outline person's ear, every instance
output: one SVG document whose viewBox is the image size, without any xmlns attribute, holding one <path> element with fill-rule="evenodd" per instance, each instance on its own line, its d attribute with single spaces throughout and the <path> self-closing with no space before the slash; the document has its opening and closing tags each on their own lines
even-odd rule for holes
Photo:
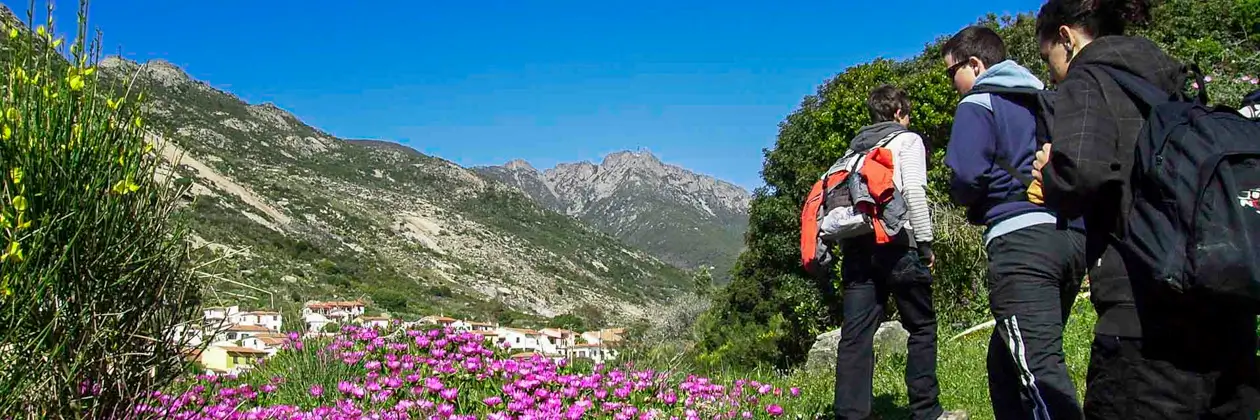
<svg viewBox="0 0 1260 420">
<path fill-rule="evenodd" d="M 973 56 L 968 58 L 968 63 L 972 70 L 974 75 L 977 77 L 987 69 L 985 65 L 979 58 Z"/>
<path fill-rule="evenodd" d="M 1069 61 L 1074 56 L 1075 50 L 1074 48 L 1076 44 L 1076 34 L 1067 25 L 1061 25 L 1058 30 L 1060 42 L 1064 47 Z"/>
</svg>

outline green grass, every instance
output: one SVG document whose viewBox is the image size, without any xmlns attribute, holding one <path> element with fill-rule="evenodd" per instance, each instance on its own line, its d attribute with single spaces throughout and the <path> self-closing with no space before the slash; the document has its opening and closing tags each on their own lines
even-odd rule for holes
<svg viewBox="0 0 1260 420">
<path fill-rule="evenodd" d="M 987 349 L 991 330 L 983 330 L 951 342 L 947 341 L 949 336 L 942 335 L 942 342 L 938 350 L 938 377 L 941 389 L 941 403 L 948 410 L 965 410 L 972 419 L 992 419 L 993 415 L 988 393 L 986 362 Z M 1085 372 L 1087 368 L 1096 314 L 1088 301 L 1081 300 L 1074 306 L 1072 316 L 1065 332 L 1064 343 L 1068 367 L 1078 390 L 1078 398 L 1083 397 Z M 885 418 L 897 418 L 906 413 L 907 399 L 904 377 L 905 357 L 890 357 L 877 361 L 874 379 L 876 413 Z"/>
</svg>

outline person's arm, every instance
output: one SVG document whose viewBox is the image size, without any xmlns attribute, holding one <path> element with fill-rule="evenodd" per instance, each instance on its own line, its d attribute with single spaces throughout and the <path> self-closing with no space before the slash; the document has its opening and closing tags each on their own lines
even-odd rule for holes
<svg viewBox="0 0 1260 420">
<path fill-rule="evenodd" d="M 1115 197 L 1101 197 L 1100 192 L 1109 191 L 1123 181 L 1123 174 L 1131 165 L 1119 159 L 1117 137 L 1119 128 L 1102 94 L 1102 87 L 1096 78 L 1087 71 L 1077 71 L 1059 86 L 1055 107 L 1055 114 L 1051 130 L 1051 149 L 1048 164 L 1042 168 L 1042 190 L 1046 207 L 1053 209 L 1066 219 L 1075 219 L 1087 212 L 1089 206 L 1102 202 L 1113 202 Z"/>
<path fill-rule="evenodd" d="M 932 242 L 933 238 L 932 223 L 930 213 L 930 205 L 926 191 L 927 178 L 926 159 L 926 150 L 921 137 L 914 133 L 905 133 L 906 137 L 898 151 L 897 163 L 901 169 L 902 189 L 907 204 L 911 227 L 915 233 L 917 242 Z"/>
<path fill-rule="evenodd" d="M 912 132 L 903 135 L 905 139 L 898 151 L 897 161 L 902 183 L 902 191 L 907 204 L 911 227 L 914 233 L 915 240 L 923 261 L 930 266 L 934 264 L 934 255 L 931 245 L 934 238 L 932 225 L 930 203 L 926 194 L 927 172 L 926 149 L 921 136 Z"/>
<path fill-rule="evenodd" d="M 964 102 L 959 105 L 956 111 L 944 162 L 953 172 L 950 185 L 951 198 L 956 203 L 963 206 L 970 207 L 986 196 L 995 153 L 996 134 L 993 113 L 979 104 Z"/>
</svg>

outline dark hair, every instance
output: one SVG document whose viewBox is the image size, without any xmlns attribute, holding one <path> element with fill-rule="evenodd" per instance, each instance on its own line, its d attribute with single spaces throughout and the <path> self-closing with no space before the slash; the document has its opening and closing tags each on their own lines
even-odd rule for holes
<svg viewBox="0 0 1260 420">
<path fill-rule="evenodd" d="M 891 85 L 886 84 L 878 87 L 871 91 L 867 101 L 867 105 L 874 122 L 894 121 L 897 112 L 899 110 L 908 115 L 910 111 L 911 104 L 905 91 Z"/>
<path fill-rule="evenodd" d="M 957 62 L 963 62 L 974 56 L 986 66 L 990 66 L 1005 60 L 1008 54 L 1002 38 L 992 29 L 984 26 L 975 25 L 965 28 L 957 33 L 942 46 L 942 55 L 953 58 Z"/>
<path fill-rule="evenodd" d="M 1150 20 L 1150 0 L 1049 0 L 1042 7 L 1037 16 L 1036 29 L 1038 39 L 1041 43 L 1058 39 L 1058 27 L 1063 26 L 1074 26 L 1080 28 L 1093 37 L 1124 34 L 1129 24 L 1142 24 Z"/>
</svg>

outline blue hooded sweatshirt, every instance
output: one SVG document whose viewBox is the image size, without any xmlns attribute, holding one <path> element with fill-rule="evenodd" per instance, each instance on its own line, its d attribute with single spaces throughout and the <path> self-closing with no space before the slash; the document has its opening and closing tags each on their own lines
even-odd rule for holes
<svg viewBox="0 0 1260 420">
<path fill-rule="evenodd" d="M 995 159 L 1002 159 L 1013 168 L 1023 173 L 1031 173 L 1036 151 L 1036 119 L 1031 111 L 1017 103 L 997 95 L 987 94 L 966 95 L 957 108 L 944 163 L 955 173 L 951 181 L 951 196 L 956 203 L 966 207 L 969 223 L 986 226 L 985 243 L 1003 234 L 1034 225 L 1056 223 L 1057 216 L 1045 207 L 1026 201 L 1013 201 L 1009 198 L 1026 191 L 1026 187 L 996 163 Z M 1044 89 L 1044 84 L 1028 70 L 1010 59 L 990 67 L 976 79 L 975 85 Z M 1083 224 L 1077 219 L 1069 225 L 1083 232 Z"/>
</svg>

